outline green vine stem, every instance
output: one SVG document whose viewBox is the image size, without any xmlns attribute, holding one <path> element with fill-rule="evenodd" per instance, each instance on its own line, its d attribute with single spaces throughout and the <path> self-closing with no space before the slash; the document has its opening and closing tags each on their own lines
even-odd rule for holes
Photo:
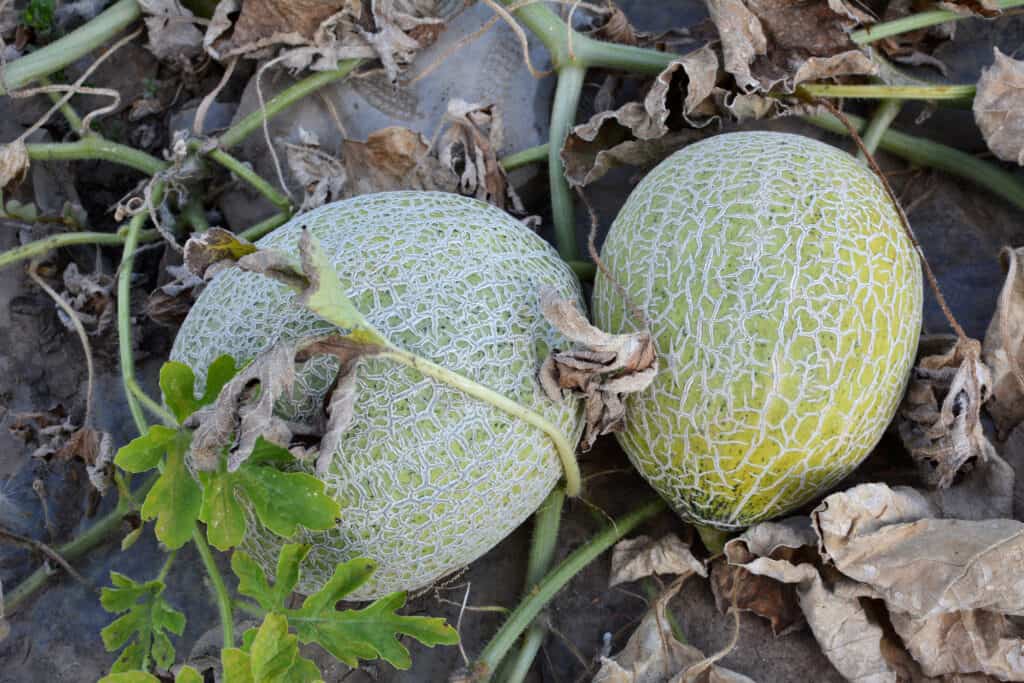
<svg viewBox="0 0 1024 683">
<path fill-rule="evenodd" d="M 86 135 L 90 131 L 84 131 L 81 117 L 67 101 L 60 106 L 59 111 L 65 119 L 73 132 L 80 136 Z M 61 101 L 62 96 L 56 92 L 48 92 L 47 95 L 55 105 Z M 44 77 L 39 80 L 44 85 L 51 85 L 52 83 L 49 78 Z"/>
<path fill-rule="evenodd" d="M 813 97 L 846 98 L 900 100 L 919 100 L 970 101 L 975 97 L 976 85 L 945 85 L 923 86 L 891 85 L 872 85 L 804 84 L 798 88 Z"/>
<path fill-rule="evenodd" d="M 142 15 L 137 0 L 120 0 L 84 25 L 43 48 L 11 62 L 3 69 L 0 81 L 0 95 L 4 95 L 43 77 L 48 76 L 78 60 L 98 47 L 107 44 L 113 36 L 119 33 Z"/>
<path fill-rule="evenodd" d="M 291 199 L 278 191 L 269 183 L 256 173 L 250 167 L 221 149 L 214 149 L 209 152 L 208 156 L 239 178 L 246 181 L 276 207 L 290 214 L 294 209 Z"/>
<path fill-rule="evenodd" d="M 596 274 L 596 265 L 590 262 L 579 260 L 572 260 L 567 263 L 580 280 L 588 282 L 592 282 Z"/>
<path fill-rule="evenodd" d="M 425 376 L 435 379 L 461 391 L 535 427 L 543 432 L 552 440 L 562 465 L 566 482 L 566 493 L 573 497 L 579 495 L 581 484 L 580 472 L 575 455 L 575 448 L 556 426 L 539 414 L 489 388 L 433 362 L 397 347 L 389 345 L 377 355 L 394 361 L 416 370 Z"/>
<path fill-rule="evenodd" d="M 579 260 L 579 251 L 576 243 L 574 202 L 572 193 L 565 175 L 561 155 L 562 146 L 574 123 L 585 75 L 585 68 L 574 65 L 568 65 L 560 68 L 552 109 L 550 125 L 550 143 L 548 151 L 548 161 L 550 196 L 556 243 L 559 253 L 565 261 Z"/>
<path fill-rule="evenodd" d="M 264 118 L 269 119 L 301 99 L 328 84 L 346 77 L 360 62 L 359 58 L 340 62 L 339 67 L 331 71 L 317 72 L 298 81 L 284 90 L 267 102 L 263 109 L 255 111 L 233 125 L 219 137 L 219 146 L 223 149 L 234 148 L 262 126 Z"/>
<path fill-rule="evenodd" d="M 102 160 L 118 163 L 135 169 L 150 175 L 154 175 L 168 168 L 166 163 L 142 151 L 110 141 L 97 135 L 89 135 L 75 142 L 59 143 L 33 143 L 25 145 L 30 159 L 43 161 Z"/>
<path fill-rule="evenodd" d="M 859 45 L 865 45 L 882 39 L 951 21 L 956 21 L 973 16 L 945 10 L 933 10 L 913 14 L 909 16 L 877 24 L 871 27 L 852 32 L 849 36 L 853 42 Z M 1024 5 L 1024 0 L 998 0 L 998 7 L 1004 10 Z"/>
<path fill-rule="evenodd" d="M 140 434 L 144 434 L 148 428 L 136 390 L 135 372 L 132 350 L 132 335 L 130 314 L 131 278 L 135 255 L 139 242 L 139 233 L 148 216 L 148 211 L 144 210 L 132 217 L 126 232 L 121 263 L 119 268 L 117 284 L 117 327 L 121 373 L 126 397 L 133 420 Z M 164 187 L 162 181 L 155 181 L 151 188 L 153 204 L 158 204 L 162 198 Z"/>
<path fill-rule="evenodd" d="M 124 517 L 136 509 L 134 502 L 130 497 L 120 497 L 114 509 L 101 517 L 83 533 L 67 543 L 57 547 L 56 551 L 67 561 L 75 560 L 106 540 L 119 529 Z M 5 595 L 4 608 L 8 615 L 14 612 L 33 594 L 42 587 L 53 574 L 51 570 L 41 566 L 31 574 L 10 592 Z M 136 492 L 140 496 L 144 496 L 156 481 L 157 477 L 155 474 L 144 480 Z"/>
<path fill-rule="evenodd" d="M 866 148 L 873 155 L 877 149 L 882 137 L 902 110 L 903 104 L 899 99 L 883 100 L 876 108 L 866 128 L 862 139 Z M 862 152 L 858 150 L 857 157 L 863 161 L 867 161 Z"/>
<path fill-rule="evenodd" d="M 666 508 L 664 501 L 655 497 L 609 525 L 572 553 L 543 579 L 512 613 L 499 631 L 485 648 L 473 666 L 473 675 L 477 681 L 489 681 L 497 666 L 522 633 L 528 627 L 543 608 L 573 577 L 612 545 L 642 523 L 652 518 Z"/>
<path fill-rule="evenodd" d="M 551 493 L 534 516 L 534 533 L 526 570 L 525 595 L 530 595 L 551 567 L 556 547 L 565 493 L 560 487 L 556 487 Z M 505 660 L 509 664 L 508 673 L 503 678 L 503 683 L 523 683 L 542 644 L 547 632 L 546 626 L 535 620 L 524 637 L 520 649 Z"/>
<path fill-rule="evenodd" d="M 17 262 L 44 254 L 50 251 L 64 247 L 83 244 L 117 245 L 124 243 L 124 237 L 115 233 L 91 232 L 71 232 L 56 235 L 31 242 L 0 253 L 0 269 L 4 268 Z"/>
<path fill-rule="evenodd" d="M 499 160 L 499 164 L 508 172 L 535 163 L 540 163 L 548 158 L 548 142 L 534 147 L 527 148 L 521 151 L 509 155 Z"/>
<path fill-rule="evenodd" d="M 196 525 L 193 530 L 192 537 L 213 586 L 215 597 L 222 626 L 223 642 L 223 648 L 234 647 L 234 618 L 230 594 L 215 561 L 212 553 L 200 528 Z"/>
<path fill-rule="evenodd" d="M 938 169 L 970 181 L 1000 196 L 1020 208 L 1024 208 L 1024 184 L 1013 175 L 992 164 L 961 151 L 926 139 L 888 130 L 881 135 L 878 147 L 913 163 Z M 803 117 L 806 121 L 837 134 L 847 135 L 848 131 L 840 121 L 830 114 Z M 866 124 L 862 118 L 847 114 L 847 118 L 860 133 Z"/>
</svg>

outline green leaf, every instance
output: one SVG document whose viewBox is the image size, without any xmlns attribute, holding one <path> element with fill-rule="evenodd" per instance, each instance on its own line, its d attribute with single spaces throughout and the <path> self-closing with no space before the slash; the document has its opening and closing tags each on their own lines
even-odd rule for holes
<svg viewBox="0 0 1024 683">
<path fill-rule="evenodd" d="M 273 599 L 276 606 L 283 606 L 298 582 L 300 566 L 310 551 L 311 546 L 304 544 L 284 544 L 278 559 Z"/>
<path fill-rule="evenodd" d="M 238 592 L 256 600 L 263 609 L 271 611 L 281 606 L 276 600 L 275 592 L 270 588 L 262 568 L 244 551 L 236 550 L 231 557 L 231 569 L 239 579 Z"/>
<path fill-rule="evenodd" d="M 440 618 L 398 615 L 394 612 L 405 605 L 405 593 L 394 593 L 376 601 L 364 609 L 336 611 L 335 603 L 367 580 L 374 570 L 374 563 L 368 559 L 358 558 L 339 565 L 333 577 L 321 591 L 307 598 L 301 609 L 287 612 L 302 643 L 316 642 L 338 659 L 353 667 L 358 666 L 359 660 L 381 658 L 400 669 L 407 669 L 411 664 L 410 652 L 396 639 L 399 634 L 407 635 L 428 646 L 440 644 L 456 644 L 459 640 L 457 632 Z"/>
<path fill-rule="evenodd" d="M 168 604 L 163 596 L 165 587 L 162 581 L 156 580 L 140 583 L 118 572 L 111 572 L 112 587 L 104 587 L 101 592 L 101 604 L 106 611 L 117 614 L 124 613 L 101 631 L 101 636 L 107 651 L 112 652 L 127 645 L 111 669 L 112 673 L 131 673 L 135 670 L 146 668 L 147 661 L 153 661 L 159 668 L 168 669 L 174 663 L 175 649 L 166 632 L 181 636 L 185 626 L 185 615 Z"/>
<path fill-rule="evenodd" d="M 312 475 L 299 472 L 283 472 L 269 463 L 295 462 L 287 450 L 268 442 L 260 436 L 255 446 L 254 455 L 234 472 L 201 473 L 200 477 L 203 487 L 199 519 L 207 524 L 207 536 L 210 543 L 222 551 L 239 545 L 243 539 L 247 526 L 244 510 L 238 496 L 245 495 L 252 504 L 260 521 L 273 532 L 286 538 L 295 534 L 299 525 L 315 530 L 323 530 L 333 528 L 340 513 L 340 505 L 324 492 L 324 483 Z"/>
<path fill-rule="evenodd" d="M 97 683 L 160 683 L 160 680 L 155 676 L 147 672 L 136 670 L 107 674 Z M 180 681 L 180 677 L 176 682 Z"/>
<path fill-rule="evenodd" d="M 121 548 L 122 552 L 127 550 L 135 544 L 141 536 L 144 529 L 144 527 L 140 526 L 125 535 L 121 542 Z"/>
<path fill-rule="evenodd" d="M 161 425 L 152 425 L 146 433 L 136 438 L 121 448 L 115 456 L 115 463 L 124 470 L 133 473 L 140 473 L 157 467 L 168 446 L 175 438 L 177 431 Z"/>
<path fill-rule="evenodd" d="M 195 669 L 189 666 L 183 666 L 176 675 L 175 679 L 175 683 L 203 683 L 204 680 L 201 674 Z"/>
<path fill-rule="evenodd" d="M 157 538 L 169 548 L 174 549 L 181 547 L 191 536 L 195 521 L 198 517 L 202 501 L 202 495 L 198 486 L 185 467 L 184 456 L 189 444 L 190 435 L 185 432 L 178 432 L 167 448 L 167 458 L 163 471 L 144 501 L 141 511 L 142 518 L 148 520 L 156 518 L 155 531 Z"/>
<path fill-rule="evenodd" d="M 202 397 L 197 401 L 200 407 L 208 405 L 215 401 L 223 387 L 237 374 L 241 367 L 236 366 L 234 358 L 226 354 L 220 356 L 213 361 L 207 369 L 206 386 Z"/>
<path fill-rule="evenodd" d="M 163 364 L 159 376 L 159 383 L 163 396 L 164 402 L 178 421 L 182 422 L 200 407 L 199 402 L 195 395 L 195 377 L 191 368 L 181 362 L 170 361 Z"/>
<path fill-rule="evenodd" d="M 226 683 L 310 683 L 321 680 L 320 673 L 313 661 L 300 657 L 297 637 L 289 633 L 288 621 L 284 614 L 267 614 L 251 642 L 248 651 L 236 648 L 222 649 L 222 662 Z"/>
</svg>

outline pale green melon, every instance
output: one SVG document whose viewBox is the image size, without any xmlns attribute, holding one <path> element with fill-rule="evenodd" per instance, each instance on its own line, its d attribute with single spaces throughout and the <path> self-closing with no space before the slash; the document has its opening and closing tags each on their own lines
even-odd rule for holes
<svg viewBox="0 0 1024 683">
<path fill-rule="evenodd" d="M 847 476 L 871 451 L 892 418 L 904 390 L 915 353 L 921 324 L 922 294 L 920 263 L 878 178 L 845 152 L 805 137 L 766 132 L 723 134 L 684 148 L 661 163 L 636 187 L 616 219 L 600 254 L 613 275 L 650 318 L 662 369 L 650 388 L 627 399 L 627 427 L 618 438 L 635 466 L 682 517 L 706 526 L 732 530 L 786 513 Z M 606 278 L 598 277 L 593 298 L 597 325 L 614 333 L 634 328 L 623 299 Z"/>
<path fill-rule="evenodd" d="M 314 544 L 303 568 L 302 593 L 317 590 L 340 561 L 365 555 L 380 565 L 370 581 L 352 595 L 360 600 L 423 587 L 483 555 L 535 511 L 562 474 L 560 462 L 549 436 L 524 422 L 404 366 L 378 359 L 361 362 L 358 373 L 355 417 L 329 464 L 318 474 L 341 507 L 341 524 L 330 532 L 301 534 L 294 540 Z M 328 255 L 356 308 L 393 343 L 490 387 L 542 415 L 575 443 L 582 427 L 578 401 L 556 402 L 544 397 L 536 373 L 551 348 L 569 345 L 540 314 L 538 291 L 546 284 L 582 306 L 577 278 L 548 244 L 508 215 L 484 203 L 447 193 L 396 192 L 363 196 L 305 213 L 258 243 L 296 253 L 301 226 L 307 226 Z M 201 373 L 221 353 L 248 360 L 275 343 L 333 329 L 294 301 L 292 291 L 265 277 L 231 269 L 216 277 L 195 303 L 176 340 L 171 356 Z M 337 367 L 332 359 L 320 356 L 299 372 L 297 396 L 277 409 L 290 417 L 308 415 L 321 401 Z M 272 573 L 281 539 L 258 528 L 242 545 Z"/>
</svg>

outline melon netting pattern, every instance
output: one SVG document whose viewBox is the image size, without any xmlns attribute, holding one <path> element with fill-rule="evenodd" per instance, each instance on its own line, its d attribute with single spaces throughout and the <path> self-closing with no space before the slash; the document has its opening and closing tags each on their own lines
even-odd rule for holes
<svg viewBox="0 0 1024 683">
<path fill-rule="evenodd" d="M 533 513 L 561 476 L 561 463 L 550 440 L 542 431 L 402 365 L 372 358 L 359 364 L 355 418 L 322 479 L 341 507 L 341 524 L 331 532 L 302 532 L 290 540 L 314 546 L 302 567 L 301 593 L 316 591 L 331 575 L 337 563 L 360 555 L 378 562 L 376 574 L 352 597 L 366 600 L 392 591 L 418 589 L 469 563 L 491 548 Z M 540 413 L 575 443 L 582 428 L 578 401 L 552 402 L 544 396 L 535 375 L 550 349 L 569 345 L 540 314 L 538 291 L 546 284 L 582 305 L 578 282 L 572 272 L 547 243 L 504 213 L 481 202 L 445 193 L 396 192 L 362 196 L 305 213 L 258 243 L 296 253 L 301 226 L 308 227 L 330 257 L 356 308 L 395 344 L 475 380 Z M 200 296 L 176 338 L 171 358 L 192 366 L 202 387 L 207 365 L 224 352 L 241 361 L 253 357 L 280 340 L 294 340 L 333 328 L 294 302 L 291 290 L 265 277 L 230 269 L 217 276 Z M 277 407 L 284 416 L 301 419 L 319 406 L 338 366 L 334 358 L 313 358 L 299 372 L 294 396 Z M 272 574 L 282 540 L 256 526 L 252 519 L 244 548 Z"/>
<path fill-rule="evenodd" d="M 614 276 L 649 315 L 663 368 L 648 391 L 628 397 L 627 428 L 619 439 L 634 464 L 684 518 L 722 528 L 740 528 L 795 508 L 849 474 L 875 446 L 899 405 L 914 357 L 921 325 L 922 287 L 919 260 L 877 178 L 848 154 L 820 142 L 794 135 L 754 132 L 720 135 L 681 150 L 654 169 L 634 190 L 609 233 L 601 254 Z M 595 286 L 594 311 L 598 326 L 616 332 L 631 327 L 620 295 L 600 276 Z"/>
</svg>

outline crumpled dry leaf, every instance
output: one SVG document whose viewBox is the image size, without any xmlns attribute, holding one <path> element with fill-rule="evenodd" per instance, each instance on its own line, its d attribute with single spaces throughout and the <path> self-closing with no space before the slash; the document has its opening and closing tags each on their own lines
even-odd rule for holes
<svg viewBox="0 0 1024 683">
<path fill-rule="evenodd" d="M 194 302 L 205 286 L 206 281 L 193 273 L 183 264 L 181 265 L 169 265 L 166 269 L 173 279 L 152 292 L 147 298 L 145 306 L 147 315 L 156 322 L 164 325 L 177 326 L 185 319 Z"/>
<path fill-rule="evenodd" d="M 457 192 L 458 178 L 452 170 L 445 167 L 430 153 L 430 146 L 422 135 L 401 127 L 388 127 L 370 134 L 366 142 L 344 140 L 342 156 L 347 172 L 348 181 L 344 189 L 344 197 L 350 197 L 369 193 L 405 189 L 418 189 Z"/>
<path fill-rule="evenodd" d="M 575 127 L 566 139 L 561 152 L 567 178 L 572 184 L 582 187 L 594 182 L 616 166 L 625 165 L 643 166 L 655 163 L 683 145 L 706 135 L 697 129 L 713 122 L 717 109 L 709 100 L 715 89 L 718 73 L 718 59 L 711 47 L 705 46 L 674 61 L 660 73 L 642 102 L 629 102 L 616 110 L 597 113 L 586 123 Z M 669 126 L 670 119 L 675 120 L 674 115 L 693 128 L 684 128 L 678 125 Z"/>
<path fill-rule="evenodd" d="M 148 39 L 147 48 L 158 58 L 164 60 L 175 60 L 195 57 L 202 53 L 203 33 L 194 25 L 195 15 L 177 0 L 139 0 L 139 5 L 144 15 Z"/>
<path fill-rule="evenodd" d="M 362 0 L 222 0 L 218 5 L 204 39 L 204 45 L 211 55 L 222 61 L 239 55 L 257 58 L 267 56 L 269 48 L 284 46 L 288 48 L 282 64 L 290 69 L 332 70 L 340 60 L 355 58 L 378 58 L 392 83 L 397 81 L 400 71 L 409 65 L 418 51 L 432 43 L 445 25 L 439 14 L 443 4 L 435 0 L 372 0 L 370 16 L 364 14 Z M 239 17 L 233 24 L 230 17 L 237 12 Z"/>
<path fill-rule="evenodd" d="M 711 570 L 711 587 L 719 610 L 724 613 L 733 607 L 742 611 L 749 611 L 770 621 L 774 636 L 780 636 L 801 628 L 806 623 L 799 605 L 797 590 L 793 585 L 750 572 L 744 566 L 761 557 L 794 565 L 812 562 L 818 556 L 815 551 L 816 539 L 807 518 L 791 518 L 780 522 L 765 522 L 749 529 L 740 536 L 727 542 L 724 549 L 724 554 L 713 562 Z"/>
<path fill-rule="evenodd" d="M 998 298 L 996 309 L 983 341 L 982 358 L 992 371 L 992 394 L 986 408 L 993 419 L 1000 440 L 1006 439 L 1015 426 L 1024 420 L 1024 369 L 1021 356 L 1024 352 L 1024 274 L 1021 267 L 1021 260 L 1024 256 L 1024 248 L 1004 248 L 999 256 L 1008 274 Z"/>
<path fill-rule="evenodd" d="M 456 98 L 450 101 L 443 120 L 450 125 L 441 137 L 438 148 L 438 158 L 441 164 L 459 176 L 459 193 L 479 199 L 521 215 L 525 213 L 523 205 L 511 184 L 504 169 L 499 163 L 497 151 L 503 147 L 503 134 L 501 114 L 497 106 L 491 105 L 472 104 Z"/>
<path fill-rule="evenodd" d="M 739 92 L 768 92 L 779 86 L 786 92 L 793 92 L 796 86 L 805 81 L 847 75 L 866 75 L 875 73 L 876 69 L 869 56 L 849 39 L 849 31 L 858 25 L 871 22 L 872 17 L 843 0 L 815 0 L 797 3 L 790 0 L 708 0 L 707 7 L 721 38 L 725 70 L 734 76 Z"/>
<path fill-rule="evenodd" d="M 686 577 L 693 573 L 706 578 L 707 572 L 703 564 L 692 555 L 689 545 L 685 543 L 675 534 L 669 533 L 656 540 L 644 535 L 618 542 L 613 549 L 609 587 L 658 574 L 671 574 Z"/>
<path fill-rule="evenodd" d="M 36 446 L 31 457 L 38 458 L 49 458 L 59 452 L 78 429 L 63 406 L 58 404 L 48 410 L 15 414 L 8 428 L 11 434 L 27 446 Z"/>
<path fill-rule="evenodd" d="M 1002 160 L 1024 165 L 1024 61 L 1011 58 L 994 48 L 995 61 L 992 65 L 982 70 L 972 107 L 975 120 L 990 150 Z"/>
<path fill-rule="evenodd" d="M 316 135 L 300 128 L 299 133 L 301 144 L 285 143 L 288 164 L 293 176 L 303 187 L 305 195 L 298 211 L 307 211 L 338 199 L 342 197 L 342 191 L 347 179 L 347 174 L 342 161 L 322 150 Z"/>
<path fill-rule="evenodd" d="M 899 434 L 905 446 L 920 467 L 925 481 L 932 487 L 949 488 L 957 474 L 968 461 L 989 458 L 995 451 L 985 436 L 980 418 L 981 405 L 987 400 L 992 385 L 991 372 L 981 360 L 980 344 L 975 340 L 948 344 L 948 338 L 923 338 L 920 345 L 919 360 L 912 373 L 909 385 L 896 419 Z"/>
<path fill-rule="evenodd" d="M 562 400 L 564 390 L 579 395 L 585 399 L 586 428 L 580 445 L 583 450 L 589 450 L 598 436 L 623 430 L 626 417 L 623 395 L 644 390 L 653 380 L 658 370 L 658 358 L 650 332 L 646 330 L 629 334 L 613 335 L 605 333 L 592 325 L 570 300 L 560 298 L 554 289 L 544 286 L 540 293 L 541 310 L 547 320 L 574 344 L 575 348 L 568 351 L 553 350 L 539 370 L 539 380 L 547 396 L 553 400 Z"/>
<path fill-rule="evenodd" d="M 234 471 L 249 458 L 259 437 L 286 448 L 290 443 L 292 431 L 286 422 L 273 414 L 274 405 L 281 396 L 293 386 L 295 348 L 285 344 L 276 344 L 255 359 L 223 387 L 215 402 L 198 410 L 187 419 L 184 426 L 194 430 L 190 453 L 190 464 L 198 471 L 214 471 L 218 466 L 220 456 L 224 449 L 228 449 L 228 471 Z"/>
<path fill-rule="evenodd" d="M 62 276 L 64 287 L 64 299 L 73 308 L 86 331 L 91 336 L 99 334 L 108 328 L 113 321 L 115 309 L 113 295 L 115 280 L 111 275 L 100 272 L 82 274 L 75 263 L 71 261 L 65 269 Z M 58 305 L 57 310 L 58 317 L 63 325 L 70 330 L 74 330 L 74 324 L 63 310 Z"/>
<path fill-rule="evenodd" d="M 87 474 L 91 484 L 101 495 L 105 493 L 113 483 L 113 460 L 116 453 L 113 443 L 113 439 L 110 433 L 96 430 L 90 427 L 82 427 L 74 432 L 63 446 L 53 454 L 55 458 L 66 460 L 76 458 L 80 459 L 86 466 Z"/>
<path fill-rule="evenodd" d="M 1000 15 L 1002 10 L 997 0 L 942 0 L 937 3 L 938 8 L 955 12 L 962 15 L 968 16 L 972 15 L 990 18 Z"/>
<path fill-rule="evenodd" d="M 29 169 L 30 161 L 25 143 L 21 141 L 13 141 L 5 144 L 0 144 L 0 190 L 6 189 L 10 185 L 18 184 L 24 179 Z"/>
<path fill-rule="evenodd" d="M 207 281 L 223 267 L 225 262 L 230 263 L 257 251 L 255 245 L 223 228 L 213 227 L 198 235 L 192 235 L 184 246 L 184 263 L 187 269 L 196 276 Z"/>
<path fill-rule="evenodd" d="M 652 605 L 622 651 L 613 657 L 601 657 L 601 666 L 591 683 L 753 683 L 752 679 L 714 664 L 707 667 L 705 655 L 695 647 L 679 642 L 672 633 L 667 616 L 669 602 L 679 591 L 685 581 L 684 577 L 673 582 Z"/>
</svg>

